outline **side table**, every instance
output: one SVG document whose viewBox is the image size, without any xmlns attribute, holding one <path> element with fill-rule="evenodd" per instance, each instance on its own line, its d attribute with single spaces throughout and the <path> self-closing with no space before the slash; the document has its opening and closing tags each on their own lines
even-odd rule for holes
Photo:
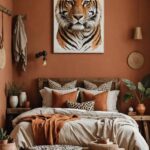
<svg viewBox="0 0 150 150">
<path fill-rule="evenodd" d="M 12 124 L 12 120 L 16 117 L 22 113 L 26 112 L 27 111 L 31 110 L 31 108 L 7 108 L 6 113 L 6 129 L 9 134 L 11 132 L 13 128 Z"/>
<path fill-rule="evenodd" d="M 132 117 L 135 121 L 140 122 L 142 122 L 144 130 L 145 137 L 148 144 L 150 147 L 150 137 L 149 132 L 148 123 L 150 123 L 150 115 L 146 115 L 140 116 L 141 115 L 137 115 L 133 116 L 129 116 Z"/>
</svg>

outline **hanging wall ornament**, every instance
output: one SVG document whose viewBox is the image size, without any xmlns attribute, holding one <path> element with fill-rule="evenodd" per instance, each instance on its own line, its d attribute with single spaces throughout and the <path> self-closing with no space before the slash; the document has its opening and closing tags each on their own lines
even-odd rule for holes
<svg viewBox="0 0 150 150">
<path fill-rule="evenodd" d="M 142 67 L 144 64 L 144 58 L 143 54 L 137 51 L 133 51 L 135 52 L 130 53 L 128 57 L 128 64 L 130 68 L 134 69 L 138 69 L 142 68 Z"/>
<path fill-rule="evenodd" d="M 4 28 L 3 21 L 3 12 L 2 14 L 2 32 L 0 38 L 0 69 L 3 69 L 5 67 L 6 61 L 6 56 L 5 49 L 3 44 L 4 40 L 4 31 L 3 26 Z"/>
</svg>

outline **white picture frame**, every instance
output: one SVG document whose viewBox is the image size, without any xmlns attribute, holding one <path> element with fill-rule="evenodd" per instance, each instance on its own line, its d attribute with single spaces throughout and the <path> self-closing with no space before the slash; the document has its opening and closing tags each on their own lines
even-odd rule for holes
<svg viewBox="0 0 150 150">
<path fill-rule="evenodd" d="M 70 30 L 72 30 L 72 32 L 76 34 L 76 30 L 69 29 L 67 28 L 62 28 L 62 26 L 58 24 L 58 18 L 59 18 L 58 14 L 60 10 L 58 9 L 56 9 L 58 4 L 58 1 L 62 1 L 60 0 L 55 0 L 53 1 L 54 9 L 54 13 L 53 30 L 53 36 L 54 40 L 53 47 L 53 52 L 56 53 L 84 53 L 82 54 L 89 53 L 104 53 L 104 0 L 94 0 L 98 3 L 100 3 L 99 11 L 97 12 L 101 13 L 96 16 L 101 16 L 100 17 L 99 21 L 100 28 L 98 29 L 96 30 L 96 28 L 98 28 L 98 26 L 94 27 L 91 31 L 89 30 L 89 34 L 90 40 L 85 38 L 82 38 L 83 40 L 76 39 L 74 35 L 72 36 L 69 32 L 69 36 L 67 36 L 66 36 Z M 99 39 L 97 38 L 100 34 L 101 38 L 101 43 L 97 46 L 96 44 L 94 45 L 93 43 L 98 43 Z M 58 32 L 59 28 L 60 30 L 60 32 L 64 33 L 64 32 L 68 31 L 66 35 L 66 33 L 60 36 L 60 35 Z M 65 20 L 61 19 L 60 18 L 59 22 L 63 22 Z M 67 10 L 65 10 L 64 9 L 64 13 L 68 13 L 70 12 L 65 12 Z M 98 10 L 94 10 L 93 8 L 93 12 Z M 92 34 L 94 35 L 90 37 L 91 34 L 92 35 Z M 65 42 L 66 40 L 66 37 L 67 39 L 67 42 Z M 69 4 L 70 8 L 71 7 L 70 5 L 72 4 Z M 57 13 L 57 17 L 56 19 L 56 15 Z M 81 28 L 81 31 L 83 34 L 82 30 Z M 78 34 L 80 31 L 79 29 Z M 88 32 L 86 32 L 87 33 L 88 35 Z M 93 40 L 96 39 L 95 41 Z M 72 44 L 67 44 L 70 43 Z M 92 48 L 95 47 L 97 48 Z M 71 1 L 73 0 L 69 0 Z M 74 7 L 73 5 L 72 7 Z M 79 37 L 81 38 L 81 36 Z M 58 38 L 59 36 L 60 38 Z M 67 37 L 69 37 L 68 39 Z M 59 41 L 57 40 L 59 39 Z M 65 45 L 65 49 L 64 47 Z M 60 28 L 61 27 L 61 30 Z M 91 42 L 88 42 L 89 41 Z"/>
</svg>

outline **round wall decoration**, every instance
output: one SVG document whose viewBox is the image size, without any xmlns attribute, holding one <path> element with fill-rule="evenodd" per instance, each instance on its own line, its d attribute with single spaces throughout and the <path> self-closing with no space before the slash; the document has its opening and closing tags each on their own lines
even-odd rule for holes
<svg viewBox="0 0 150 150">
<path fill-rule="evenodd" d="M 129 67 L 131 67 L 133 69 L 140 69 L 144 64 L 144 56 L 139 52 L 135 51 L 131 53 L 130 53 L 128 57 L 128 63 Z"/>
<path fill-rule="evenodd" d="M 6 61 L 6 57 L 5 48 L 3 47 L 4 48 L 0 48 L 0 69 L 3 69 L 5 67 Z"/>
</svg>

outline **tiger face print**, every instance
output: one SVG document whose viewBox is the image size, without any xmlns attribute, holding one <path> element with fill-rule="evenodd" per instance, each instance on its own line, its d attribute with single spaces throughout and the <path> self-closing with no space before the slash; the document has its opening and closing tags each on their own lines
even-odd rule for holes
<svg viewBox="0 0 150 150">
<path fill-rule="evenodd" d="M 57 21 L 59 25 L 59 27 L 57 35 L 57 39 L 61 47 L 67 50 L 82 51 L 86 51 L 90 49 L 94 49 L 94 48 L 98 47 L 101 42 L 101 38 L 100 21 L 101 17 L 100 4 L 99 0 L 58 0 L 55 11 Z"/>
</svg>

